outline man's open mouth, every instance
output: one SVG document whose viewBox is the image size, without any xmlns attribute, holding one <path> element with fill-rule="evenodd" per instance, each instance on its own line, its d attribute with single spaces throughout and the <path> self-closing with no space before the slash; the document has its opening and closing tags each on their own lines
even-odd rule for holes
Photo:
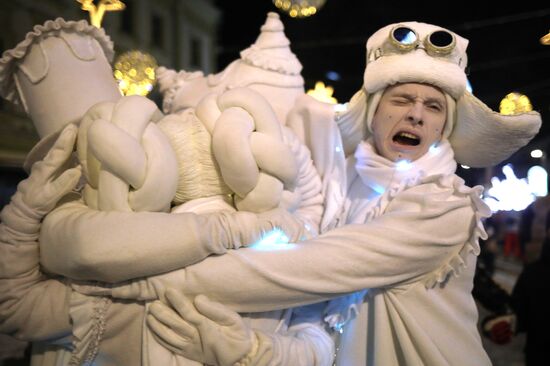
<svg viewBox="0 0 550 366">
<path fill-rule="evenodd" d="M 393 137 L 393 141 L 401 145 L 413 146 L 417 146 L 421 143 L 421 138 L 418 136 L 408 132 L 399 132 Z"/>
</svg>

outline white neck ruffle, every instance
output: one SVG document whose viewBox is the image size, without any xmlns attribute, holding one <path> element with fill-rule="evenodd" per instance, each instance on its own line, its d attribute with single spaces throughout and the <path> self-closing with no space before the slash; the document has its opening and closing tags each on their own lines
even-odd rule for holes
<svg viewBox="0 0 550 366">
<path fill-rule="evenodd" d="M 384 192 L 418 178 L 433 175 L 449 175 L 455 172 L 457 165 L 455 160 L 453 151 L 448 141 L 444 139 L 435 146 L 431 147 L 429 151 L 418 159 L 412 162 L 405 161 L 393 162 L 379 155 L 376 151 L 372 143 L 372 138 L 371 138 L 359 144 L 354 155 L 356 161 L 355 168 L 362 182 L 379 194 L 383 194 Z"/>
</svg>

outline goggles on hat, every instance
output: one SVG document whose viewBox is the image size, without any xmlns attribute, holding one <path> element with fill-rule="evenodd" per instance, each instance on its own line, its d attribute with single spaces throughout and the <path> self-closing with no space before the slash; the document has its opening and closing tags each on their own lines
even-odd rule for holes
<svg viewBox="0 0 550 366">
<path fill-rule="evenodd" d="M 408 26 L 402 25 L 396 25 L 390 32 L 386 41 L 379 47 L 372 50 L 369 55 L 368 61 L 372 62 L 383 56 L 400 54 L 404 54 L 417 49 L 424 49 L 428 55 L 459 64 L 459 66 L 462 60 L 455 51 L 456 47 L 456 39 L 454 35 L 448 31 L 441 29 L 432 32 L 426 35 L 422 41 L 416 31 Z"/>
</svg>

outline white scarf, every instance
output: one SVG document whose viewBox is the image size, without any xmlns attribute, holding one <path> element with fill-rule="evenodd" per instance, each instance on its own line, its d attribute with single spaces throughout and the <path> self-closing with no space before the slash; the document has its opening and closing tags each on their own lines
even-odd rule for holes
<svg viewBox="0 0 550 366">
<path fill-rule="evenodd" d="M 457 165 L 455 160 L 453 151 L 448 141 L 444 139 L 421 157 L 413 162 L 393 162 L 379 155 L 374 148 L 372 137 L 358 145 L 354 157 L 347 162 L 354 165 L 354 169 L 363 184 L 353 184 L 349 187 L 348 198 L 351 198 L 345 208 L 346 223 L 362 224 L 370 221 L 384 213 L 388 204 L 395 195 L 402 190 L 417 183 L 422 178 L 434 175 L 450 175 L 454 173 Z M 358 311 L 361 303 L 368 290 L 363 290 L 330 301 L 327 307 L 325 321 L 335 330 L 341 329 Z"/>
<path fill-rule="evenodd" d="M 456 169 L 456 164 L 453 151 L 448 141 L 444 139 L 436 145 L 433 145 L 428 152 L 413 162 L 409 162 L 405 160 L 397 162 L 393 162 L 382 156 L 377 153 L 372 143 L 372 138 L 359 144 L 354 155 L 356 160 L 355 169 L 364 184 L 380 194 L 381 194 L 404 183 L 424 176 L 441 174 L 446 175 L 453 174 Z"/>
<path fill-rule="evenodd" d="M 353 177 L 347 177 L 352 184 L 348 188 L 348 199 L 344 206 L 345 223 L 361 224 L 371 220 L 384 212 L 388 200 L 397 192 L 405 187 L 415 183 L 421 178 L 432 175 L 452 175 L 456 169 L 453 151 L 448 141 L 444 139 L 436 145 L 430 148 L 428 152 L 413 162 L 404 161 L 394 162 L 379 155 L 374 148 L 372 137 L 358 145 L 354 156 L 348 159 L 348 171 L 352 170 Z"/>
</svg>

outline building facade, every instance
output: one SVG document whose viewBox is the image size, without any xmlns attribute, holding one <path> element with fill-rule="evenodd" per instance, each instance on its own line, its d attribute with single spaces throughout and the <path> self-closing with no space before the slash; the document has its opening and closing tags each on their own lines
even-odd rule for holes
<svg viewBox="0 0 550 366">
<path fill-rule="evenodd" d="M 106 12 L 102 25 L 115 44 L 115 56 L 130 50 L 139 50 L 153 55 L 157 61 L 158 65 L 191 71 L 201 70 L 206 73 L 216 72 L 216 54 L 217 34 L 221 17 L 221 13 L 212 0 L 123 0 L 127 8 L 122 11 Z M 89 19 L 89 14 L 80 9 L 80 4 L 75 0 L 12 0 L 0 2 L 0 53 L 17 45 L 34 26 L 59 17 L 69 20 Z M 27 153 L 38 140 L 33 124 L 22 111 L 18 111 L 15 107 L 5 100 L 0 100 L 0 168 L 20 168 Z M 154 88 L 151 98 L 158 102 L 159 96 Z M 94 0 L 93 4 L 98 4 L 100 0 Z"/>
</svg>

